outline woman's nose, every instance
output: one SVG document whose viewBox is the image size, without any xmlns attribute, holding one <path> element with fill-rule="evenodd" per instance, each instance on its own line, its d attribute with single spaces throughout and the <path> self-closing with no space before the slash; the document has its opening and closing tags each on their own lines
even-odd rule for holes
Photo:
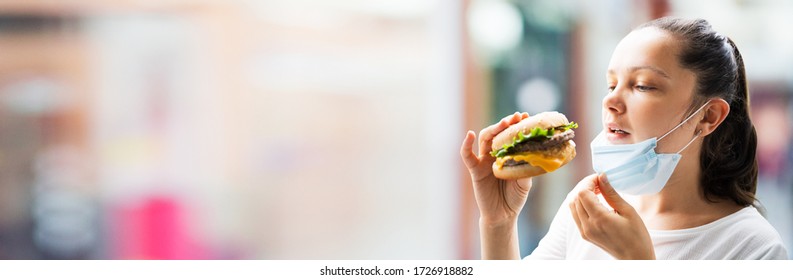
<svg viewBox="0 0 793 280">
<path fill-rule="evenodd" d="M 607 94 L 603 99 L 603 107 L 604 111 L 607 111 L 614 114 L 620 114 L 625 112 L 625 107 L 623 98 L 619 87 L 616 87 Z"/>
</svg>

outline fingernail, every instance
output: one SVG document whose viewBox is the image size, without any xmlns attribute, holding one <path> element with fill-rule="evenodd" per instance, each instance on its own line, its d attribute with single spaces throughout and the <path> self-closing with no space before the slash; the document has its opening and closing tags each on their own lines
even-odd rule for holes
<svg viewBox="0 0 793 280">
<path fill-rule="evenodd" d="M 605 173 L 602 173 L 598 176 L 600 177 L 602 182 L 605 183 L 609 183 L 607 177 Z"/>
</svg>

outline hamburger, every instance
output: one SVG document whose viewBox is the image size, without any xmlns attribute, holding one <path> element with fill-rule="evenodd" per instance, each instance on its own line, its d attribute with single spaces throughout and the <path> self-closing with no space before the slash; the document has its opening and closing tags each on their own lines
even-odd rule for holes
<svg viewBox="0 0 793 280">
<path fill-rule="evenodd" d="M 570 122 L 562 113 L 553 111 L 539 113 L 510 126 L 493 138 L 491 155 L 497 159 L 492 166 L 494 175 L 499 178 L 509 180 L 536 176 L 554 171 L 572 160 L 576 155 L 573 130 L 579 126 L 574 122 Z"/>
</svg>

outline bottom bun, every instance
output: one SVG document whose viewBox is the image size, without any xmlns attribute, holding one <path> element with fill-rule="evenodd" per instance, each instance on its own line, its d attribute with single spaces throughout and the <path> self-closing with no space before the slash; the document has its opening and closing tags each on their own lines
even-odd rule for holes
<svg viewBox="0 0 793 280">
<path fill-rule="evenodd" d="M 513 166 L 503 166 L 500 169 L 494 161 L 492 167 L 494 175 L 498 178 L 506 180 L 512 180 L 536 176 L 555 171 L 555 169 L 547 171 L 540 167 L 529 164 L 525 164 Z M 576 156 L 575 144 L 572 140 L 564 144 L 564 146 L 555 151 L 553 156 L 557 156 L 564 159 L 560 167 L 563 166 L 569 162 Z"/>
</svg>

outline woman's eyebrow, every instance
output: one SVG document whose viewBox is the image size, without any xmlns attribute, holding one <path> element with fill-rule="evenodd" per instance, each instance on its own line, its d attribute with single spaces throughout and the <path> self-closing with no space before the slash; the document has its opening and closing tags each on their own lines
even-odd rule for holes
<svg viewBox="0 0 793 280">
<path fill-rule="evenodd" d="M 645 66 L 638 66 L 629 68 L 629 72 L 633 72 L 641 70 L 650 70 L 668 79 L 672 79 L 671 78 L 667 73 L 660 69 L 656 67 L 647 65 Z"/>
<path fill-rule="evenodd" d="M 667 79 L 671 79 L 671 77 L 664 71 L 656 67 L 648 65 L 644 65 L 646 66 L 636 66 L 628 68 L 629 73 L 630 72 L 635 72 L 641 70 L 649 70 L 654 72 L 658 74 Z M 614 69 L 609 69 L 607 72 L 608 75 L 614 75 L 616 71 L 612 70 Z"/>
</svg>

